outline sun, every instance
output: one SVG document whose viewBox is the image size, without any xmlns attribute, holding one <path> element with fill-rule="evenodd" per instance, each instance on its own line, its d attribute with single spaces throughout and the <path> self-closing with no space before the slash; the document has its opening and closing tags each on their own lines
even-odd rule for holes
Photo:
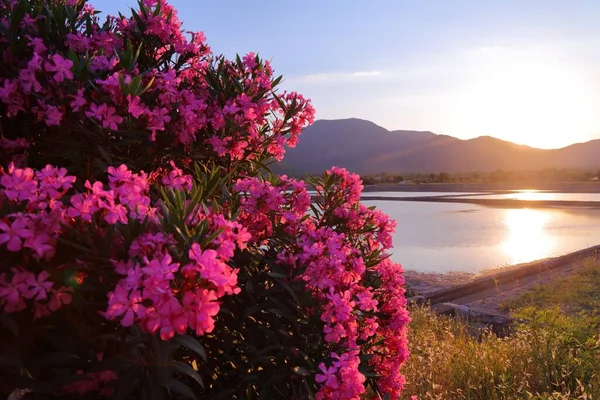
<svg viewBox="0 0 600 400">
<path fill-rule="evenodd" d="M 520 144 L 541 148 L 558 148 L 580 141 L 587 141 L 600 127 L 600 121 L 594 108 L 598 100 L 598 94 L 591 91 L 591 85 L 585 81 L 582 73 L 574 65 L 539 55 L 528 56 L 524 54 L 498 51 L 493 57 L 486 62 L 474 67 L 472 75 L 457 96 L 454 106 L 454 130 L 467 132 L 472 136 L 489 135 Z"/>
</svg>

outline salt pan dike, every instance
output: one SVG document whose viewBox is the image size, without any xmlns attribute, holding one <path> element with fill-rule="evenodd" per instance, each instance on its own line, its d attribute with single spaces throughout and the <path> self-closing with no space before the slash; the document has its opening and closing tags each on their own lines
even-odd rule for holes
<svg viewBox="0 0 600 400">
<path fill-rule="evenodd" d="M 365 192 L 361 198 L 366 201 L 404 201 L 423 202 L 456 203 L 474 204 L 491 207 L 514 208 L 575 207 L 584 208 L 600 208 L 600 193 L 563 193 L 532 191 L 523 191 L 492 193 L 454 193 L 432 192 L 395 192 Z"/>
</svg>

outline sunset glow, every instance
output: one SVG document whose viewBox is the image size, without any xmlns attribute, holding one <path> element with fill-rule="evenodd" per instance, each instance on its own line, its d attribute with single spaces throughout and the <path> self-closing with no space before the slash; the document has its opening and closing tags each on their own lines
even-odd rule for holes
<svg viewBox="0 0 600 400">
<path fill-rule="evenodd" d="M 595 94 L 578 69 L 567 63 L 559 62 L 548 56 L 542 55 L 530 55 L 499 48 L 481 50 L 483 62 L 474 69 L 473 77 L 458 94 L 456 104 L 451 112 L 454 116 L 452 131 L 460 132 L 476 135 L 488 135 L 521 144 L 542 148 L 557 148 L 572 143 L 574 138 L 578 141 L 587 141 L 599 128 L 594 98 Z"/>
</svg>

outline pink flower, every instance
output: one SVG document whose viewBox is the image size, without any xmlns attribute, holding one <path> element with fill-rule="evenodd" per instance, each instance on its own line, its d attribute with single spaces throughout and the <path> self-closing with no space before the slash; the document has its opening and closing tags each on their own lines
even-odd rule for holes
<svg viewBox="0 0 600 400">
<path fill-rule="evenodd" d="M 243 56 L 243 64 L 247 69 L 252 70 L 257 66 L 255 53 L 251 52 Z"/>
<path fill-rule="evenodd" d="M 46 125 L 51 126 L 56 126 L 60 125 L 61 119 L 62 121 L 63 114 L 57 107 L 49 105 L 47 105 L 44 113 Z"/>
<path fill-rule="evenodd" d="M 6 104 L 10 103 L 11 99 L 15 95 L 18 88 L 18 84 L 16 80 L 12 81 L 9 79 L 4 79 L 0 88 L 0 100 Z"/>
<path fill-rule="evenodd" d="M 47 298 L 47 292 L 51 290 L 53 286 L 53 282 L 46 280 L 50 277 L 47 271 L 43 271 L 36 277 L 32 274 L 28 275 L 23 283 L 22 290 L 22 296 L 28 299 L 43 300 Z"/>
<path fill-rule="evenodd" d="M 28 37 L 28 46 L 32 48 L 34 52 L 35 55 L 39 54 L 43 54 L 46 52 L 47 48 L 44 44 L 42 39 L 38 37 Z"/>
<path fill-rule="evenodd" d="M 169 112 L 167 108 L 162 107 L 162 108 L 153 109 L 148 115 L 149 119 L 148 129 L 152 130 L 151 140 L 154 140 L 157 131 L 163 131 L 165 128 L 165 123 L 168 123 L 171 119 Z"/>
<path fill-rule="evenodd" d="M 192 190 L 193 186 L 192 179 L 192 175 L 184 175 L 182 170 L 178 168 L 175 163 L 172 161 L 170 162 L 172 169 L 168 174 L 168 175 L 163 177 L 162 182 L 166 185 L 174 189 L 181 190 Z"/>
<path fill-rule="evenodd" d="M 227 153 L 227 141 L 222 139 L 215 135 L 214 135 L 210 138 L 205 141 L 212 146 L 213 151 L 215 151 L 218 155 L 222 157 L 223 156 Z"/>
<path fill-rule="evenodd" d="M 49 259 L 53 257 L 55 253 L 54 247 L 55 241 L 52 237 L 45 232 L 36 232 L 33 236 L 28 238 L 25 240 L 24 247 L 31 248 L 34 252 L 34 258 L 38 259 L 42 258 Z"/>
<path fill-rule="evenodd" d="M 322 372 L 322 374 L 316 374 L 315 380 L 319 383 L 321 383 L 325 386 L 332 389 L 337 389 L 339 386 L 338 379 L 336 375 L 337 371 L 337 368 L 333 366 L 327 368 L 324 363 L 320 363 L 319 368 Z"/>
<path fill-rule="evenodd" d="M 18 217 L 9 225 L 7 222 L 0 220 L 0 231 L 4 232 L 0 234 L 0 244 L 6 243 L 7 249 L 14 252 L 20 251 L 22 246 L 22 241 L 33 236 L 33 233 L 28 226 L 28 220 L 23 217 Z"/>
<path fill-rule="evenodd" d="M 19 77 L 21 81 L 21 86 L 25 93 L 36 92 L 40 92 L 42 88 L 40 83 L 36 80 L 35 70 L 30 68 L 24 68 L 19 71 Z"/>
<path fill-rule="evenodd" d="M 3 192 L 9 200 L 29 201 L 35 198 L 35 192 L 37 188 L 37 183 L 34 179 L 34 173 L 32 169 L 28 168 L 22 169 L 16 168 L 12 162 L 8 168 L 8 173 L 1 176 L 0 179 L 0 184 L 5 188 Z"/>
<path fill-rule="evenodd" d="M 48 195 L 52 199 L 56 199 L 64 192 L 71 188 L 76 180 L 75 176 L 68 176 L 66 168 L 55 168 L 50 165 L 46 165 L 44 169 L 37 171 L 35 174 L 40 186 L 40 191 Z"/>
<path fill-rule="evenodd" d="M 93 199 L 87 196 L 80 194 L 72 196 L 71 200 L 72 207 L 69 207 L 67 211 L 67 215 L 72 218 L 77 217 L 81 217 L 85 221 L 90 222 L 97 208 L 94 203 Z"/>
<path fill-rule="evenodd" d="M 104 115 L 108 107 L 106 104 L 104 104 L 96 105 L 95 103 L 91 103 L 88 111 L 85 112 L 85 115 L 90 118 L 93 118 L 101 122 L 104 119 Z"/>
<path fill-rule="evenodd" d="M 22 283 L 30 273 L 12 267 L 13 276 L 11 282 L 8 282 L 6 278 L 6 274 L 0 274 L 0 299 L 4 299 L 4 311 L 8 313 L 19 312 L 26 308 L 26 304 L 19 289 Z"/>
<path fill-rule="evenodd" d="M 86 105 L 87 101 L 84 97 L 85 88 L 79 88 L 75 96 L 71 96 L 75 99 L 70 103 L 70 105 L 73 111 L 78 111 L 83 108 L 82 107 Z"/>
<path fill-rule="evenodd" d="M 215 301 L 217 298 L 215 292 L 204 289 L 198 289 L 194 292 L 189 291 L 184 294 L 183 301 L 183 307 L 187 310 L 189 325 L 191 329 L 195 330 L 196 335 L 200 336 L 206 333 L 210 333 L 214 328 L 214 321 L 213 317 L 218 314 L 220 308 L 219 304 Z"/>
<path fill-rule="evenodd" d="M 145 112 L 144 108 L 140 105 L 141 98 L 138 96 L 133 97 L 130 95 L 127 96 L 128 104 L 128 110 L 131 115 L 135 118 L 137 119 L 138 118 L 145 113 Z"/>
<path fill-rule="evenodd" d="M 50 311 L 56 311 L 64 305 L 69 305 L 72 301 L 72 288 L 62 287 L 57 290 L 53 290 L 50 299 L 47 304 Z"/>
<path fill-rule="evenodd" d="M 123 121 L 122 117 L 116 114 L 116 109 L 111 106 L 103 109 L 103 115 L 102 124 L 103 128 L 109 128 L 113 130 L 117 130 L 119 124 Z"/>
<path fill-rule="evenodd" d="M 64 81 L 66 79 L 73 79 L 73 73 L 70 71 L 73 66 L 73 61 L 64 58 L 58 54 L 54 54 L 48 58 L 52 61 L 46 62 L 45 69 L 49 72 L 54 72 L 54 80 L 59 83 Z"/>
<path fill-rule="evenodd" d="M 231 295 L 239 293 L 240 290 L 237 286 L 237 272 L 217 258 L 217 252 L 211 249 L 202 251 L 197 243 L 193 243 L 189 252 L 190 259 L 196 261 L 196 266 L 190 265 L 189 269 L 196 269 L 202 278 L 214 284 L 217 290 L 217 296 L 221 296 L 226 293 Z"/>
<path fill-rule="evenodd" d="M 146 313 L 146 309 L 142 304 L 143 299 L 140 292 L 137 290 L 130 292 L 121 286 L 117 286 L 114 292 L 108 294 L 108 308 L 104 315 L 111 320 L 121 317 L 121 326 L 128 327 L 133 325 L 135 317 L 144 317 Z"/>
</svg>

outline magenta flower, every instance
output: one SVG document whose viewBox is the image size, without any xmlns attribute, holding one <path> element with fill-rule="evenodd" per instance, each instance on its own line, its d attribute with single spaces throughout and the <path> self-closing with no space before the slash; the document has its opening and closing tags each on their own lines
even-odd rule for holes
<svg viewBox="0 0 600 400">
<path fill-rule="evenodd" d="M 51 126 L 56 126 L 60 125 L 61 119 L 62 121 L 63 114 L 57 107 L 49 105 L 47 105 L 44 113 L 46 125 Z"/>
<path fill-rule="evenodd" d="M 181 190 L 192 190 L 193 186 L 192 179 L 192 175 L 184 175 L 182 170 L 178 168 L 175 163 L 172 161 L 170 162 L 172 169 L 167 175 L 163 177 L 162 182 L 166 185 L 174 189 Z"/>
<path fill-rule="evenodd" d="M 13 275 L 11 282 L 8 282 L 6 278 L 6 274 L 0 274 L 0 299 L 4 299 L 4 311 L 8 313 L 18 312 L 23 310 L 26 308 L 26 304 L 20 290 L 21 283 L 25 280 L 30 273 L 15 268 L 11 268 Z"/>
<path fill-rule="evenodd" d="M 36 277 L 32 274 L 28 275 L 23 284 L 23 288 L 22 292 L 23 296 L 28 299 L 43 300 L 47 299 L 47 293 L 51 290 L 53 286 L 53 282 L 46 280 L 49 278 L 49 274 L 47 271 L 43 271 Z"/>
<path fill-rule="evenodd" d="M 62 287 L 57 290 L 53 290 L 49 301 L 48 302 L 48 309 L 51 311 L 56 311 L 62 307 L 63 305 L 67 305 L 71 303 L 73 298 L 71 289 L 66 287 Z"/>
<path fill-rule="evenodd" d="M 318 383 L 322 383 L 325 386 L 332 389 L 338 389 L 339 385 L 338 379 L 336 375 L 337 371 L 337 368 L 333 366 L 327 368 L 324 363 L 320 363 L 319 368 L 322 372 L 322 374 L 316 374 L 315 379 Z"/>
<path fill-rule="evenodd" d="M 111 320 L 121 317 L 121 326 L 128 327 L 133 325 L 135 317 L 144 317 L 146 313 L 146 309 L 142 304 L 143 299 L 140 292 L 136 290 L 131 292 L 120 286 L 117 286 L 114 292 L 108 294 L 108 308 L 104 315 Z"/>
<path fill-rule="evenodd" d="M 137 119 L 138 118 L 145 113 L 145 111 L 143 107 L 140 102 L 141 102 L 140 96 L 136 96 L 132 98 L 131 95 L 127 95 L 128 105 L 128 110 L 131 115 L 135 118 Z"/>
<path fill-rule="evenodd" d="M 32 169 L 28 168 L 22 169 L 16 168 L 12 162 L 8 169 L 8 173 L 1 176 L 0 179 L 0 185 L 5 187 L 4 193 L 9 200 L 31 201 L 35 198 L 35 194 L 38 184 L 34 179 L 34 173 Z"/>
<path fill-rule="evenodd" d="M 66 79 L 73 79 L 73 73 L 70 71 L 73 66 L 73 61 L 64 58 L 58 54 L 53 54 L 50 58 L 51 61 L 45 62 L 45 67 L 46 71 L 50 72 L 54 72 L 54 77 L 53 77 L 56 82 L 62 82 Z"/>
<path fill-rule="evenodd" d="M 69 207 L 67 211 L 68 216 L 73 218 L 80 217 L 85 221 L 90 222 L 97 208 L 94 203 L 93 199 L 87 196 L 80 194 L 72 196 L 71 200 L 72 207 Z"/>
<path fill-rule="evenodd" d="M 34 258 L 38 259 L 43 258 L 48 259 L 53 256 L 55 251 L 54 248 L 55 239 L 54 239 L 49 235 L 45 232 L 37 232 L 32 236 L 25 240 L 24 247 L 31 248 L 34 252 Z"/>
<path fill-rule="evenodd" d="M 0 244 L 6 243 L 7 249 L 10 251 L 16 252 L 21 250 L 23 240 L 32 237 L 33 233 L 28 226 L 28 220 L 23 217 L 18 217 L 10 224 L 4 221 L 0 220 L 0 231 L 4 232 L 0 234 Z"/>
<path fill-rule="evenodd" d="M 116 109 L 110 105 L 103 110 L 102 123 L 103 128 L 109 128 L 113 130 L 117 130 L 119 124 L 123 121 L 122 117 L 116 114 Z"/>
<path fill-rule="evenodd" d="M 215 292 L 204 289 L 199 289 L 194 292 L 189 291 L 184 294 L 183 301 L 183 307 L 187 310 L 188 316 L 189 327 L 195 331 L 199 337 L 205 333 L 210 333 L 214 328 L 214 316 L 218 314 L 220 307 L 216 301 L 217 299 Z"/>
<path fill-rule="evenodd" d="M 71 96 L 75 99 L 70 103 L 70 105 L 73 111 L 78 111 L 82 109 L 87 103 L 87 101 L 84 96 L 85 89 L 83 88 L 79 88 L 75 96 Z"/>
<path fill-rule="evenodd" d="M 88 111 L 85 112 L 85 115 L 90 118 L 94 118 L 100 122 L 104 119 L 105 112 L 108 107 L 106 104 L 102 104 L 98 105 L 94 103 L 91 103 Z"/>
<path fill-rule="evenodd" d="M 22 89 L 25 93 L 36 92 L 40 92 L 42 88 L 40 83 L 36 80 L 35 70 L 30 68 L 25 68 L 20 70 L 19 75 L 20 80 Z"/>
</svg>

